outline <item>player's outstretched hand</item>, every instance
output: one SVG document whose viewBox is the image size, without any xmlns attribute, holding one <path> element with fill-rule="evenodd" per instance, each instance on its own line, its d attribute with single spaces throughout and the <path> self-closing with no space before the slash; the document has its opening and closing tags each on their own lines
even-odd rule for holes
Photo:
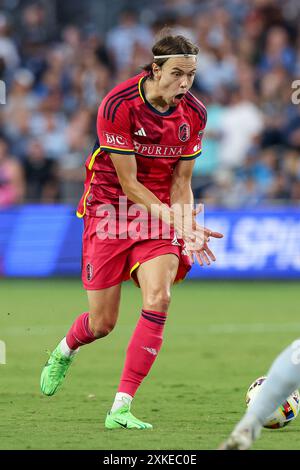
<svg viewBox="0 0 300 470">
<path fill-rule="evenodd" d="M 202 227 L 197 224 L 196 225 L 194 232 L 197 240 L 193 241 L 185 240 L 187 251 L 192 262 L 194 263 L 194 257 L 196 258 L 200 266 L 208 265 L 217 260 L 215 256 L 208 246 L 211 237 L 221 239 L 219 238 L 223 238 L 223 233 L 215 232 L 210 229 L 206 227 Z"/>
<path fill-rule="evenodd" d="M 185 246 L 192 263 L 194 263 L 194 258 L 196 258 L 200 266 L 209 265 L 217 259 L 208 246 L 211 238 L 223 238 L 223 234 L 212 230 L 199 224 L 196 219 L 197 214 L 203 211 L 203 204 L 198 204 L 195 209 L 188 211 L 183 216 L 180 210 L 173 209 L 175 215 L 174 226 L 177 236 L 185 241 Z"/>
</svg>

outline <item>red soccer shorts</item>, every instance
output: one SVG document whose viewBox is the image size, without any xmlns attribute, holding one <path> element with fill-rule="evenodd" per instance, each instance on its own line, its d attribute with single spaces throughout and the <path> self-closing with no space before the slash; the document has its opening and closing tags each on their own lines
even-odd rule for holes
<svg viewBox="0 0 300 470">
<path fill-rule="evenodd" d="M 129 238 L 125 239 L 100 239 L 97 233 L 97 226 L 99 222 L 99 218 L 85 216 L 84 221 L 83 246 L 82 253 L 82 277 L 83 285 L 86 290 L 98 290 L 111 287 L 129 279 L 132 277 L 138 286 L 138 283 L 135 272 L 139 265 L 149 260 L 161 255 L 173 253 L 179 258 L 179 265 L 176 277 L 174 282 L 178 282 L 184 278 L 191 267 L 191 262 L 184 249 L 184 242 L 175 238 L 171 239 L 148 239 L 134 240 Z"/>
</svg>

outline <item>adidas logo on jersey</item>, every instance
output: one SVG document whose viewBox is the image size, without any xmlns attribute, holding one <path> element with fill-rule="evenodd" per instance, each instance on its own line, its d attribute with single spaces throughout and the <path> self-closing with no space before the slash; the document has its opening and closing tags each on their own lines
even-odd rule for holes
<svg viewBox="0 0 300 470">
<path fill-rule="evenodd" d="M 146 136 L 146 132 L 145 132 L 144 128 L 142 128 L 133 133 L 136 135 L 142 136 Z"/>
<path fill-rule="evenodd" d="M 178 241 L 176 234 L 174 234 L 174 237 L 171 243 L 173 245 L 177 246 L 181 246 L 181 245 Z"/>
</svg>

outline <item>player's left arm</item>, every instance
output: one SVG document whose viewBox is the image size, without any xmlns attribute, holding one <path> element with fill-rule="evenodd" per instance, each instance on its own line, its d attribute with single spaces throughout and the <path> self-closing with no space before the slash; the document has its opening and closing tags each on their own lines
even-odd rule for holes
<svg viewBox="0 0 300 470">
<path fill-rule="evenodd" d="M 184 223 L 191 224 L 193 229 L 197 234 L 197 238 L 196 242 L 187 244 L 187 248 L 193 261 L 194 255 L 201 266 L 205 263 L 209 265 L 211 260 L 215 262 L 216 258 L 212 251 L 209 249 L 208 244 L 210 237 L 217 238 L 222 238 L 223 236 L 220 232 L 215 232 L 208 228 L 200 226 L 196 221 L 196 215 L 200 212 L 201 208 L 200 204 L 195 210 L 193 207 L 194 203 L 194 199 L 191 184 L 193 169 L 195 160 L 179 160 L 173 172 L 171 188 L 171 205 L 174 211 L 184 218 Z"/>
<path fill-rule="evenodd" d="M 185 204 L 190 205 L 191 209 L 193 207 L 194 199 L 192 190 L 191 186 L 191 182 L 194 165 L 195 160 L 189 161 L 179 160 L 175 167 L 172 177 L 172 181 L 170 194 L 171 198 L 171 205 L 178 204 L 183 207 Z"/>
<path fill-rule="evenodd" d="M 195 226 L 193 223 L 193 219 L 192 215 L 194 202 L 194 198 L 191 186 L 191 182 L 193 169 L 194 165 L 194 160 L 191 161 L 179 160 L 176 165 L 172 176 L 172 180 L 170 192 L 170 202 L 175 214 L 179 217 L 181 216 L 184 220 L 185 225 L 189 225 L 189 230 L 194 230 Z"/>
</svg>

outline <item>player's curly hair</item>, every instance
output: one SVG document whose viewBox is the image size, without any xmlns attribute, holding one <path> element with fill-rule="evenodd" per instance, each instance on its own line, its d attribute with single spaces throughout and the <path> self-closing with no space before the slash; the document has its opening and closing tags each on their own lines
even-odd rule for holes
<svg viewBox="0 0 300 470">
<path fill-rule="evenodd" d="M 199 51 L 198 46 L 194 44 L 187 38 L 181 35 L 174 35 L 170 28 L 163 28 L 158 35 L 158 39 L 152 48 L 152 52 L 154 56 L 174 54 L 192 54 L 197 55 Z M 152 68 L 152 64 L 155 63 L 159 66 L 162 66 L 168 59 L 154 59 L 151 63 L 147 64 L 142 67 L 145 71 L 149 72 L 151 77 L 153 76 Z"/>
</svg>

